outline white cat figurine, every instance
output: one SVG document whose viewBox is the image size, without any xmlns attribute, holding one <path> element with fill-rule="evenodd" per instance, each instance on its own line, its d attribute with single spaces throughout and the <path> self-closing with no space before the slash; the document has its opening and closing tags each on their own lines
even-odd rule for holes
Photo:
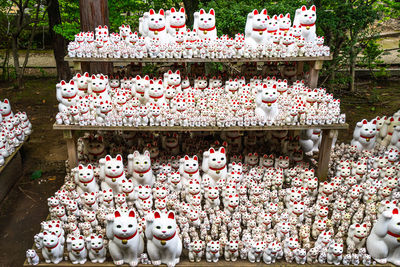
<svg viewBox="0 0 400 267">
<path fill-rule="evenodd" d="M 135 151 L 133 154 L 129 154 L 128 157 L 128 171 L 132 176 L 133 182 L 138 185 L 147 185 L 152 186 L 155 180 L 151 166 L 150 152 L 146 150 L 143 154 L 140 154 L 139 151 Z"/>
<path fill-rule="evenodd" d="M 137 266 L 139 262 L 139 256 L 143 253 L 144 249 L 144 243 L 143 238 L 139 231 L 138 227 L 136 214 L 133 210 L 129 210 L 127 213 L 123 213 L 117 210 L 112 214 L 107 215 L 107 225 L 106 230 L 109 241 L 108 247 L 111 256 L 115 265 L 123 265 L 125 262 L 131 266 Z"/>
<path fill-rule="evenodd" d="M 87 259 L 87 250 L 85 246 L 85 242 L 84 237 L 80 235 L 81 236 L 73 236 L 69 238 L 67 238 L 67 249 L 69 253 L 68 252 L 70 261 L 71 260 L 72 264 L 85 264 Z"/>
<path fill-rule="evenodd" d="M 80 195 L 86 192 L 90 193 L 92 192 L 96 192 L 100 189 L 95 179 L 93 166 L 90 164 L 86 167 L 81 164 L 80 164 L 77 169 L 75 175 L 75 182 L 77 186 L 76 190 L 79 194 Z"/>
<path fill-rule="evenodd" d="M 212 40 L 216 39 L 217 37 L 217 31 L 215 23 L 215 13 L 214 9 L 211 8 L 207 14 L 204 9 L 202 9 L 198 12 L 194 12 L 194 21 L 193 30 L 197 30 L 196 31 L 198 35 L 199 39 L 203 39 L 208 38 Z"/>
<path fill-rule="evenodd" d="M 171 211 L 167 213 L 160 213 L 156 211 L 154 214 L 149 214 L 146 218 L 146 226 L 147 248 L 148 254 L 151 261 L 153 265 L 165 264 L 169 267 L 172 267 L 179 263 L 182 250 L 182 242 L 177 232 L 177 226 L 174 212 Z"/>
<path fill-rule="evenodd" d="M 225 179 L 227 175 L 227 164 L 226 166 L 227 161 L 224 147 L 220 147 L 218 151 L 213 148 L 208 149 L 210 150 L 204 152 L 203 155 L 202 169 L 204 173 L 203 175 L 203 179 L 209 179 L 212 185 L 216 185 L 217 182 L 221 179 Z"/>
<path fill-rule="evenodd" d="M 64 246 L 58 236 L 53 232 L 49 232 L 45 231 L 44 233 L 43 231 L 42 250 L 42 255 L 45 260 L 46 264 L 54 263 L 52 264 L 57 264 L 62 261 L 63 258 Z"/>
<path fill-rule="evenodd" d="M 125 175 L 124 167 L 122 157 L 121 155 L 117 155 L 116 158 L 112 158 L 109 154 L 104 158 L 100 159 L 99 164 L 100 162 L 100 170 L 101 190 L 107 190 L 112 189 L 115 196 L 121 192 L 121 186 L 122 180 L 126 180 Z"/>
</svg>

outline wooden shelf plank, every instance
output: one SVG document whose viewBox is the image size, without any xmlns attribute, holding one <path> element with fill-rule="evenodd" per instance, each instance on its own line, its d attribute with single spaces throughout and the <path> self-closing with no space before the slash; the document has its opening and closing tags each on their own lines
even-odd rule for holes
<svg viewBox="0 0 400 267">
<path fill-rule="evenodd" d="M 5 168 L 6 168 L 9 163 L 14 157 L 18 152 L 24 144 L 27 141 L 28 137 L 26 137 L 23 143 L 19 145 L 11 155 L 6 158 L 5 157 L 5 162 L 3 166 L 0 167 L 0 173 L 2 173 Z"/>
<path fill-rule="evenodd" d="M 106 131 L 162 131 L 166 132 L 171 131 L 175 132 L 190 131 L 205 132 L 203 131 L 212 132 L 235 131 L 260 131 L 283 130 L 302 130 L 311 129 L 334 130 L 345 130 L 349 128 L 349 126 L 346 122 L 345 124 L 318 125 L 299 125 L 291 126 L 287 125 L 283 126 L 269 126 L 241 127 L 237 126 L 231 127 L 184 127 L 180 126 L 168 127 L 157 127 L 143 126 L 139 127 L 117 126 L 90 126 L 68 125 L 62 125 L 54 124 L 52 129 L 56 130 L 93 131 L 99 131 L 97 130 Z"/>
<path fill-rule="evenodd" d="M 124 64 L 137 63 L 196 63 L 227 62 L 231 63 L 250 62 L 292 62 L 325 61 L 332 60 L 332 56 L 324 56 L 322 57 L 297 57 L 275 58 L 244 58 L 236 59 L 232 58 L 228 59 L 212 59 L 192 58 L 188 59 L 182 58 L 141 58 L 130 58 L 126 59 L 122 58 L 77 58 L 65 57 L 64 60 L 70 62 L 93 62 L 91 63 L 99 62 L 120 63 Z"/>
</svg>

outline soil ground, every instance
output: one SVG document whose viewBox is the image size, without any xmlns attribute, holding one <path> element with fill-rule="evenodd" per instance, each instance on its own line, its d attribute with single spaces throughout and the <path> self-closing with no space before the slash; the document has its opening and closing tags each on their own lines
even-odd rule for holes
<svg viewBox="0 0 400 267">
<path fill-rule="evenodd" d="M 3 97 L 7 96 L 11 102 L 14 112 L 21 110 L 27 112 L 32 123 L 34 130 L 29 141 L 22 148 L 23 162 L 23 174 L 20 178 L 14 177 L 18 181 L 4 201 L 0 205 L 0 266 L 21 266 L 25 258 L 26 249 L 31 248 L 33 243 L 33 236 L 40 231 L 40 222 L 45 219 L 48 213 L 47 200 L 62 184 L 65 173 L 66 148 L 61 131 L 51 130 L 57 109 L 57 102 L 55 94 L 56 79 L 52 78 L 41 78 L 39 79 L 27 79 L 26 88 L 22 91 L 17 90 L 9 84 L 0 84 L 0 95 Z M 379 115 L 391 115 L 400 108 L 400 81 L 395 81 L 376 82 L 376 84 L 369 82 L 361 82 L 357 84 L 359 92 L 354 96 L 344 91 L 334 91 L 334 96 L 341 99 L 342 109 L 346 114 L 350 127 L 349 131 L 340 133 L 339 140 L 350 142 L 352 135 L 352 130 L 356 122 L 364 118 L 371 119 Z M 38 170 L 42 171 L 42 178 L 31 181 L 31 173 Z"/>
</svg>

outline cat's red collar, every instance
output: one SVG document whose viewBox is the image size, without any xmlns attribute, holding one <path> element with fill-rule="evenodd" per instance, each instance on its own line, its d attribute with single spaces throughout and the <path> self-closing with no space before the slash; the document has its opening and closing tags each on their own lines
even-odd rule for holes
<svg viewBox="0 0 400 267">
<path fill-rule="evenodd" d="M 399 238 L 400 238 L 400 234 L 396 234 L 390 231 L 388 231 L 387 234 L 394 237 Z"/>
<path fill-rule="evenodd" d="M 104 92 L 105 92 L 106 88 L 102 89 L 104 90 L 98 91 L 94 91 L 92 92 L 96 94 L 100 94 Z"/>
<path fill-rule="evenodd" d="M 214 171 L 218 171 L 223 170 L 226 166 L 225 164 L 224 166 L 220 168 L 216 168 L 210 167 L 209 168 Z"/>
<path fill-rule="evenodd" d="M 135 232 L 135 234 L 134 232 L 131 236 L 127 237 L 122 237 L 115 235 L 113 236 L 116 237 L 117 239 L 124 240 L 129 240 L 135 237 L 137 233 L 137 229 Z"/>
<path fill-rule="evenodd" d="M 107 178 L 113 179 L 120 178 L 123 174 L 124 176 L 124 172 L 122 172 L 122 173 L 116 176 L 114 176 L 106 175 Z"/>
<path fill-rule="evenodd" d="M 213 27 L 209 28 L 199 28 L 201 27 L 198 28 L 200 32 L 201 31 L 207 31 L 205 32 L 210 31 L 211 31 L 215 29 L 215 24 Z"/>
<path fill-rule="evenodd" d="M 144 174 L 150 171 L 152 169 L 150 168 L 144 171 L 133 170 L 135 171 L 133 172 L 140 174 Z"/>
<path fill-rule="evenodd" d="M 149 96 L 154 99 L 159 99 L 163 97 L 164 95 L 163 94 L 159 96 Z"/>
<path fill-rule="evenodd" d="M 266 32 L 271 33 L 276 33 L 278 31 L 276 30 L 269 30 Z"/>
<path fill-rule="evenodd" d="M 95 251 L 96 253 L 100 253 L 99 252 L 102 248 L 103 250 L 103 246 L 99 247 L 101 248 L 92 248 L 94 247 L 90 248 Z"/>
<path fill-rule="evenodd" d="M 290 29 L 288 28 L 279 28 L 280 31 L 288 31 Z"/>
<path fill-rule="evenodd" d="M 107 111 L 101 111 L 102 114 L 107 114 L 112 111 L 111 109 Z"/>
<path fill-rule="evenodd" d="M 262 100 L 263 103 L 268 104 L 272 104 L 276 102 L 277 100 L 276 98 L 275 100 L 271 101 Z"/>
<path fill-rule="evenodd" d="M 315 23 L 310 23 L 312 24 L 301 24 L 302 27 L 311 27 L 315 25 Z"/>
<path fill-rule="evenodd" d="M 263 32 L 267 30 L 267 28 L 259 29 L 253 28 L 253 31 Z"/>
<path fill-rule="evenodd" d="M 77 94 L 74 95 L 69 97 L 63 96 L 64 99 L 71 99 L 75 98 Z M 6 116 L 8 115 L 3 115 Z M 11 113 L 11 112 L 10 111 L 10 113 Z"/>
<path fill-rule="evenodd" d="M 58 241 L 56 245 L 51 247 L 45 246 L 48 250 L 53 249 L 58 246 L 59 242 Z"/>
<path fill-rule="evenodd" d="M 94 176 L 93 175 L 92 179 L 88 180 L 90 181 L 85 181 L 79 180 L 80 182 L 84 184 L 88 184 L 92 182 L 94 180 Z"/>
<path fill-rule="evenodd" d="M 198 170 L 191 172 L 187 171 L 183 171 L 186 173 L 190 175 L 192 175 L 198 172 Z"/>
<path fill-rule="evenodd" d="M 189 85 L 186 87 L 181 87 L 182 90 L 185 89 L 189 88 L 191 86 Z"/>
<path fill-rule="evenodd" d="M 159 32 L 165 30 L 165 25 L 164 27 L 157 29 L 153 28 L 149 28 L 149 30 L 155 32 Z"/>
<path fill-rule="evenodd" d="M 175 233 L 171 236 L 166 238 L 162 238 L 155 235 L 153 235 L 154 238 L 161 241 L 168 241 L 174 238 L 176 234 L 176 232 L 173 232 Z"/>
<path fill-rule="evenodd" d="M 104 152 L 104 148 L 101 152 L 97 153 L 90 152 L 88 153 L 94 156 L 98 156 L 103 154 Z"/>
<path fill-rule="evenodd" d="M 186 26 L 184 23 L 183 25 L 179 26 L 170 25 L 170 27 L 176 29 L 180 29 Z"/>
<path fill-rule="evenodd" d="M 87 91 L 89 89 L 85 88 L 78 88 L 79 91 Z"/>
<path fill-rule="evenodd" d="M 77 249 L 72 249 L 73 251 L 78 253 L 84 250 L 86 248 L 84 247 L 80 248 L 82 249 L 75 250 Z"/>
<path fill-rule="evenodd" d="M 367 142 L 371 139 L 375 137 L 375 135 L 371 136 L 366 136 L 360 135 L 360 137 L 366 139 Z"/>
</svg>

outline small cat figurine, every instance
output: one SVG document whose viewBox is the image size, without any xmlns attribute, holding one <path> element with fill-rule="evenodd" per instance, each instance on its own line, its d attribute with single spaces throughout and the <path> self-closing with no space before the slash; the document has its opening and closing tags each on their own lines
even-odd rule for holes
<svg viewBox="0 0 400 267">
<path fill-rule="evenodd" d="M 59 101 L 59 105 L 58 106 L 59 112 L 66 112 L 70 106 L 75 106 L 78 100 L 78 89 L 74 81 L 72 80 L 67 83 L 63 80 L 56 86 L 56 92 L 57 100 Z M 5 117 L 6 113 L 5 113 L 2 108 L 1 113 L 2 111 L 3 120 Z M 9 103 L 8 102 L 7 98 L 3 103 Z M 4 104 L 1 106 L 3 107 Z"/>
<path fill-rule="evenodd" d="M 138 152 L 140 151 L 136 151 L 132 154 L 128 154 L 128 172 L 133 175 L 132 176 L 132 177 L 134 184 L 139 185 L 147 185 L 152 186 L 154 183 L 155 179 L 151 166 L 150 152 L 146 150 L 143 155 Z"/>
<path fill-rule="evenodd" d="M 34 249 L 28 249 L 26 252 L 26 257 L 28 264 L 32 265 L 36 265 L 39 264 L 39 257 Z"/>
<path fill-rule="evenodd" d="M 304 37 L 307 43 L 308 42 L 314 42 L 317 36 L 316 35 L 316 26 L 315 24 L 317 16 L 316 15 L 316 6 L 312 5 L 310 9 L 307 10 L 307 7 L 303 5 L 301 8 L 296 10 L 296 13 L 293 25 L 301 26 L 302 33 L 302 37 Z"/>
<path fill-rule="evenodd" d="M 139 233 L 138 228 L 136 215 L 133 210 L 129 210 L 128 213 L 123 213 L 117 210 L 112 214 L 107 215 L 107 224 L 106 231 L 109 242 L 108 246 L 110 254 L 112 258 L 115 265 L 123 265 L 125 262 L 131 266 L 137 266 L 139 262 L 139 256 L 143 253 L 144 249 L 144 243 L 142 235 Z"/>
<path fill-rule="evenodd" d="M 188 155 L 184 155 L 186 156 L 180 159 L 180 161 L 179 173 L 180 173 L 183 180 L 182 180 L 185 185 L 188 180 L 194 179 L 198 181 L 200 181 L 201 177 L 200 178 L 199 167 L 198 158 L 196 155 L 192 157 L 189 157 Z"/>
<path fill-rule="evenodd" d="M 154 38 L 159 38 L 161 44 L 162 43 L 168 43 L 169 41 L 169 36 L 167 32 L 165 14 L 163 9 L 160 9 L 158 13 L 155 12 L 154 9 L 150 9 L 150 11 L 145 13 L 143 17 L 145 22 L 144 24 L 143 22 L 143 30 L 146 34 L 147 35 L 146 39 L 146 43 L 150 45 L 150 41 Z"/>
<path fill-rule="evenodd" d="M 179 10 L 176 10 L 173 6 L 171 9 L 166 12 L 166 22 L 167 30 L 168 34 L 172 37 L 174 37 L 177 32 L 181 32 L 186 33 L 186 26 L 185 22 L 186 18 L 185 10 L 182 6 Z"/>
<path fill-rule="evenodd" d="M 247 15 L 246 27 L 245 32 L 246 32 L 245 43 L 254 47 L 259 44 L 263 44 L 267 42 L 268 33 L 267 30 L 267 22 L 268 20 L 267 15 L 267 11 L 268 10 L 264 9 L 259 13 L 257 9 L 254 9 L 252 12 Z"/>
<path fill-rule="evenodd" d="M 157 211 L 153 214 L 149 214 L 146 218 L 146 225 L 147 249 L 149 257 L 153 265 L 160 265 L 161 263 L 165 264 L 169 267 L 172 267 L 179 263 L 182 250 L 182 242 L 177 232 L 177 226 L 174 212 L 170 211 L 165 214 Z"/>
<path fill-rule="evenodd" d="M 45 231 L 44 233 L 43 231 L 42 250 L 42 255 L 45 260 L 46 264 L 54 263 L 52 264 L 57 264 L 61 262 L 63 258 L 64 246 L 58 236 L 53 232 L 49 232 Z"/>
<path fill-rule="evenodd" d="M 203 175 L 203 179 L 209 179 L 212 185 L 216 185 L 217 181 L 221 179 L 225 179 L 227 175 L 227 170 L 225 149 L 226 148 L 222 147 L 220 149 L 216 151 L 213 147 L 203 153 L 203 158 L 202 169 L 204 173 Z"/>
<path fill-rule="evenodd" d="M 89 257 L 92 263 L 103 263 L 106 259 L 106 249 L 104 245 L 104 240 L 102 236 L 103 235 L 97 235 L 93 234 L 86 238 L 87 249 L 89 250 Z"/>
<path fill-rule="evenodd" d="M 95 179 L 93 166 L 90 164 L 86 167 L 81 164 L 80 164 L 77 169 L 75 175 L 75 182 L 77 186 L 76 190 L 77 190 L 78 194 L 80 195 L 86 192 L 90 193 L 92 192 L 96 192 L 100 189 Z"/>
<path fill-rule="evenodd" d="M 204 39 L 208 38 L 212 40 L 216 39 L 217 37 L 217 30 L 215 24 L 215 13 L 214 9 L 211 8 L 207 14 L 204 9 L 200 9 L 200 11 L 194 13 L 194 22 L 193 29 L 197 32 L 199 39 Z"/>
<path fill-rule="evenodd" d="M 99 164 L 100 162 L 100 170 L 101 190 L 107 190 L 112 189 L 115 196 L 121 192 L 121 186 L 122 180 L 126 180 L 125 175 L 123 161 L 121 155 L 117 155 L 116 158 L 112 158 L 109 154 L 104 158 L 100 159 Z"/>
<path fill-rule="evenodd" d="M 87 259 L 87 250 L 85 246 L 85 244 L 84 237 L 80 235 L 81 236 L 73 236 L 67 239 L 67 249 L 69 253 L 68 252 L 70 261 L 71 260 L 72 264 L 85 264 Z"/>
<path fill-rule="evenodd" d="M 103 75 L 95 76 L 97 75 L 92 75 L 91 78 L 91 82 L 88 87 L 90 92 L 97 97 L 102 97 L 100 98 L 104 101 L 106 100 L 111 101 L 107 88 L 107 82 L 108 78 Z"/>
</svg>

